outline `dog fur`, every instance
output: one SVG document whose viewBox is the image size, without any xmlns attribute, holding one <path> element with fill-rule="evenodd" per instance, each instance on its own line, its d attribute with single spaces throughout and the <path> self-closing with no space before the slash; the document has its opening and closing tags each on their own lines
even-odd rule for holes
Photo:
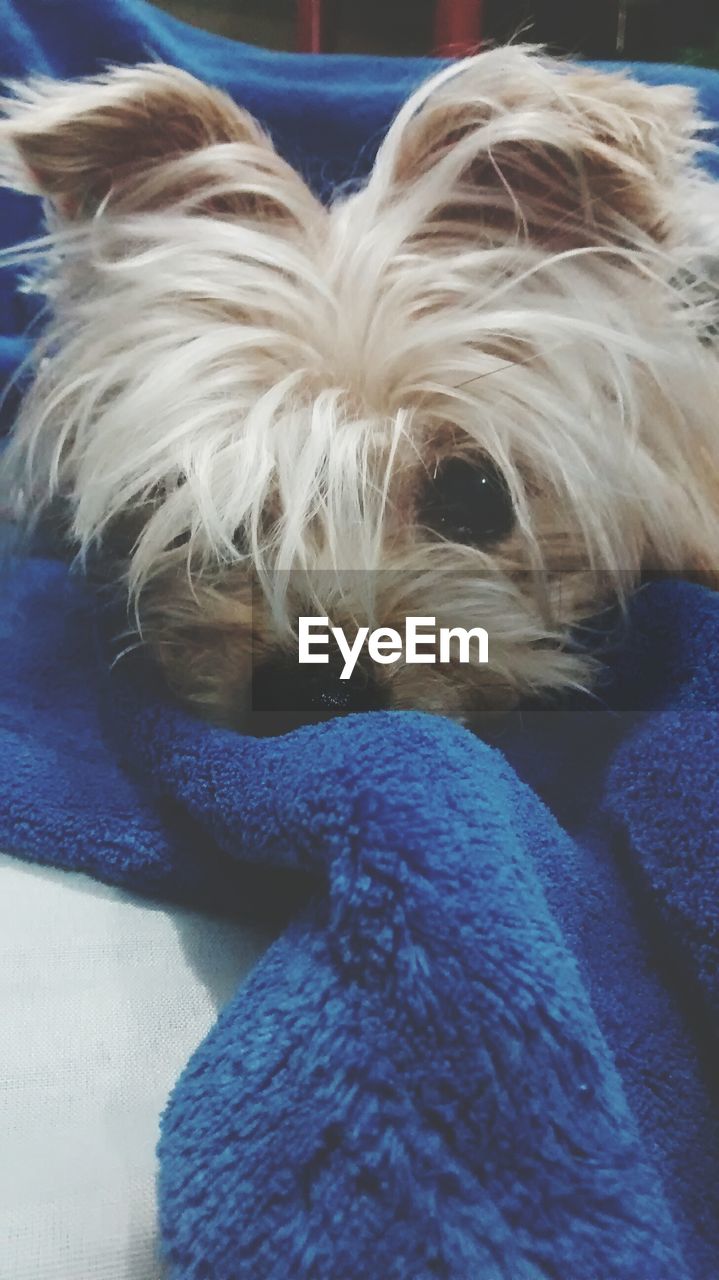
<svg viewBox="0 0 719 1280">
<path fill-rule="evenodd" d="M 124 591 L 138 632 L 181 697 L 220 723 L 244 724 L 257 666 L 291 661 L 298 614 L 326 614 L 335 625 L 401 626 L 406 614 L 435 615 L 438 626 L 484 626 L 490 635 L 490 666 L 383 666 L 370 674 L 386 705 L 439 711 L 471 722 L 484 712 L 592 683 L 597 660 L 577 640 L 581 624 L 632 590 L 647 570 L 712 574 L 719 565 L 719 347 L 707 338 L 717 317 L 717 288 L 706 285 L 719 256 L 719 191 L 696 165 L 701 129 L 691 92 L 555 62 L 533 47 L 507 47 L 480 53 L 435 75 L 399 110 L 364 186 L 322 205 L 253 119 L 223 94 L 166 65 L 119 68 L 76 84 L 41 80 L 13 87 L 0 124 L 0 175 L 5 183 L 48 198 L 49 236 L 22 251 L 51 311 L 36 352 L 36 372 L 6 456 L 6 479 L 25 520 L 59 497 L 69 510 L 70 536 L 80 555 Z M 512 528 L 478 546 L 426 521 L 432 490 L 448 458 L 497 469 L 514 515 Z"/>
</svg>

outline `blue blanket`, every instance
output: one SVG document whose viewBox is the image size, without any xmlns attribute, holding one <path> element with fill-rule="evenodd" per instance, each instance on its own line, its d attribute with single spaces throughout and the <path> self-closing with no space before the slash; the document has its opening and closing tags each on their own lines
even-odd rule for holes
<svg viewBox="0 0 719 1280">
<path fill-rule="evenodd" d="M 180 1077 L 163 1121 L 159 1203 L 164 1247 L 176 1280 L 717 1280 L 719 1273 L 719 928 L 719 598 L 687 583 L 655 583 L 637 594 L 623 641 L 610 656 L 600 702 L 523 715 L 501 726 L 490 744 L 443 720 L 410 712 L 356 716 L 259 741 L 198 723 L 166 699 L 139 655 L 108 671 L 92 599 L 58 562 L 33 560 L 5 581 L 0 620 L 0 842 L 26 857 L 77 869 L 148 894 L 290 921 Z M 397 103 L 428 64 L 270 56 L 184 27 L 135 0 L 74 0 L 72 25 L 59 2 L 2 4 L 5 71 L 76 74 L 106 59 L 133 61 L 154 53 L 223 84 L 269 123 L 284 149 L 321 187 L 361 171 Z M 25 313 L 7 293 L 2 310 L 7 365 L 22 351 Z M 6 239 L 28 234 L 35 207 L 6 196 L 0 214 Z M 697 79 L 719 119 L 719 77 L 644 67 L 645 76 Z"/>
</svg>

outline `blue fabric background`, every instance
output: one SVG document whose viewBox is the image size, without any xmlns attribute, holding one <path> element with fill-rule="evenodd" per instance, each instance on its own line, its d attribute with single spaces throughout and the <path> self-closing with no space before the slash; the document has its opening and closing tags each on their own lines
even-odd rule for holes
<svg viewBox="0 0 719 1280">
<path fill-rule="evenodd" d="M 293 920 L 194 1056 L 173 1095 L 162 1129 L 160 1191 L 164 1249 L 179 1280 L 430 1280 L 715 1280 L 719 1273 L 718 954 L 719 830 L 719 598 L 689 584 L 655 584 L 638 594 L 623 644 L 612 654 L 600 704 L 523 714 L 486 743 L 440 719 L 412 714 L 359 715 L 265 742 L 209 728 L 169 703 L 139 659 L 108 672 L 96 636 L 95 604 L 61 564 L 36 559 L 8 576 L 0 612 L 0 842 L 26 857 L 82 870 L 141 892 Z M 363 173 L 395 107 L 431 64 L 266 54 L 187 28 L 136 0 L 53 2 L 2 3 L 4 73 L 81 74 L 104 62 L 163 57 L 222 85 L 270 125 L 277 142 L 320 190 Z M 12 369 L 25 348 L 26 305 L 6 272 L 1 299 L 2 359 Z M 2 194 L 0 233 L 9 244 L 38 224 L 35 204 Z M 642 67 L 642 76 L 696 81 L 708 114 L 719 120 L 719 76 L 681 69 Z"/>
</svg>

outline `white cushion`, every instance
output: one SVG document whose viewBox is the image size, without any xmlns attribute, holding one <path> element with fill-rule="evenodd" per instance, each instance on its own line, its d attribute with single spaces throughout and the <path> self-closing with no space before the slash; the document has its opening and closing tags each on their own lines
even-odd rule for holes
<svg viewBox="0 0 719 1280">
<path fill-rule="evenodd" d="M 174 1081 L 221 1008 L 270 941 L 267 933 L 182 910 L 155 905 L 74 874 L 36 867 L 0 855 L 0 1275 L 11 1280 L 159 1280 L 162 1274 L 157 1254 L 154 1183 L 158 1120 Z"/>
</svg>

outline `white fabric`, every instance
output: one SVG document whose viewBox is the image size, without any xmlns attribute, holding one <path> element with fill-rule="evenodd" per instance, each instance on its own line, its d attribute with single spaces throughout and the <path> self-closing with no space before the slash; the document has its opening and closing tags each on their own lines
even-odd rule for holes
<svg viewBox="0 0 719 1280">
<path fill-rule="evenodd" d="M 163 1272 L 157 1259 L 154 1186 L 158 1119 L 175 1079 L 223 1005 L 271 939 L 262 931 L 148 903 L 76 875 L 30 866 L 0 855 L 0 1280 L 158 1280 Z"/>
</svg>

